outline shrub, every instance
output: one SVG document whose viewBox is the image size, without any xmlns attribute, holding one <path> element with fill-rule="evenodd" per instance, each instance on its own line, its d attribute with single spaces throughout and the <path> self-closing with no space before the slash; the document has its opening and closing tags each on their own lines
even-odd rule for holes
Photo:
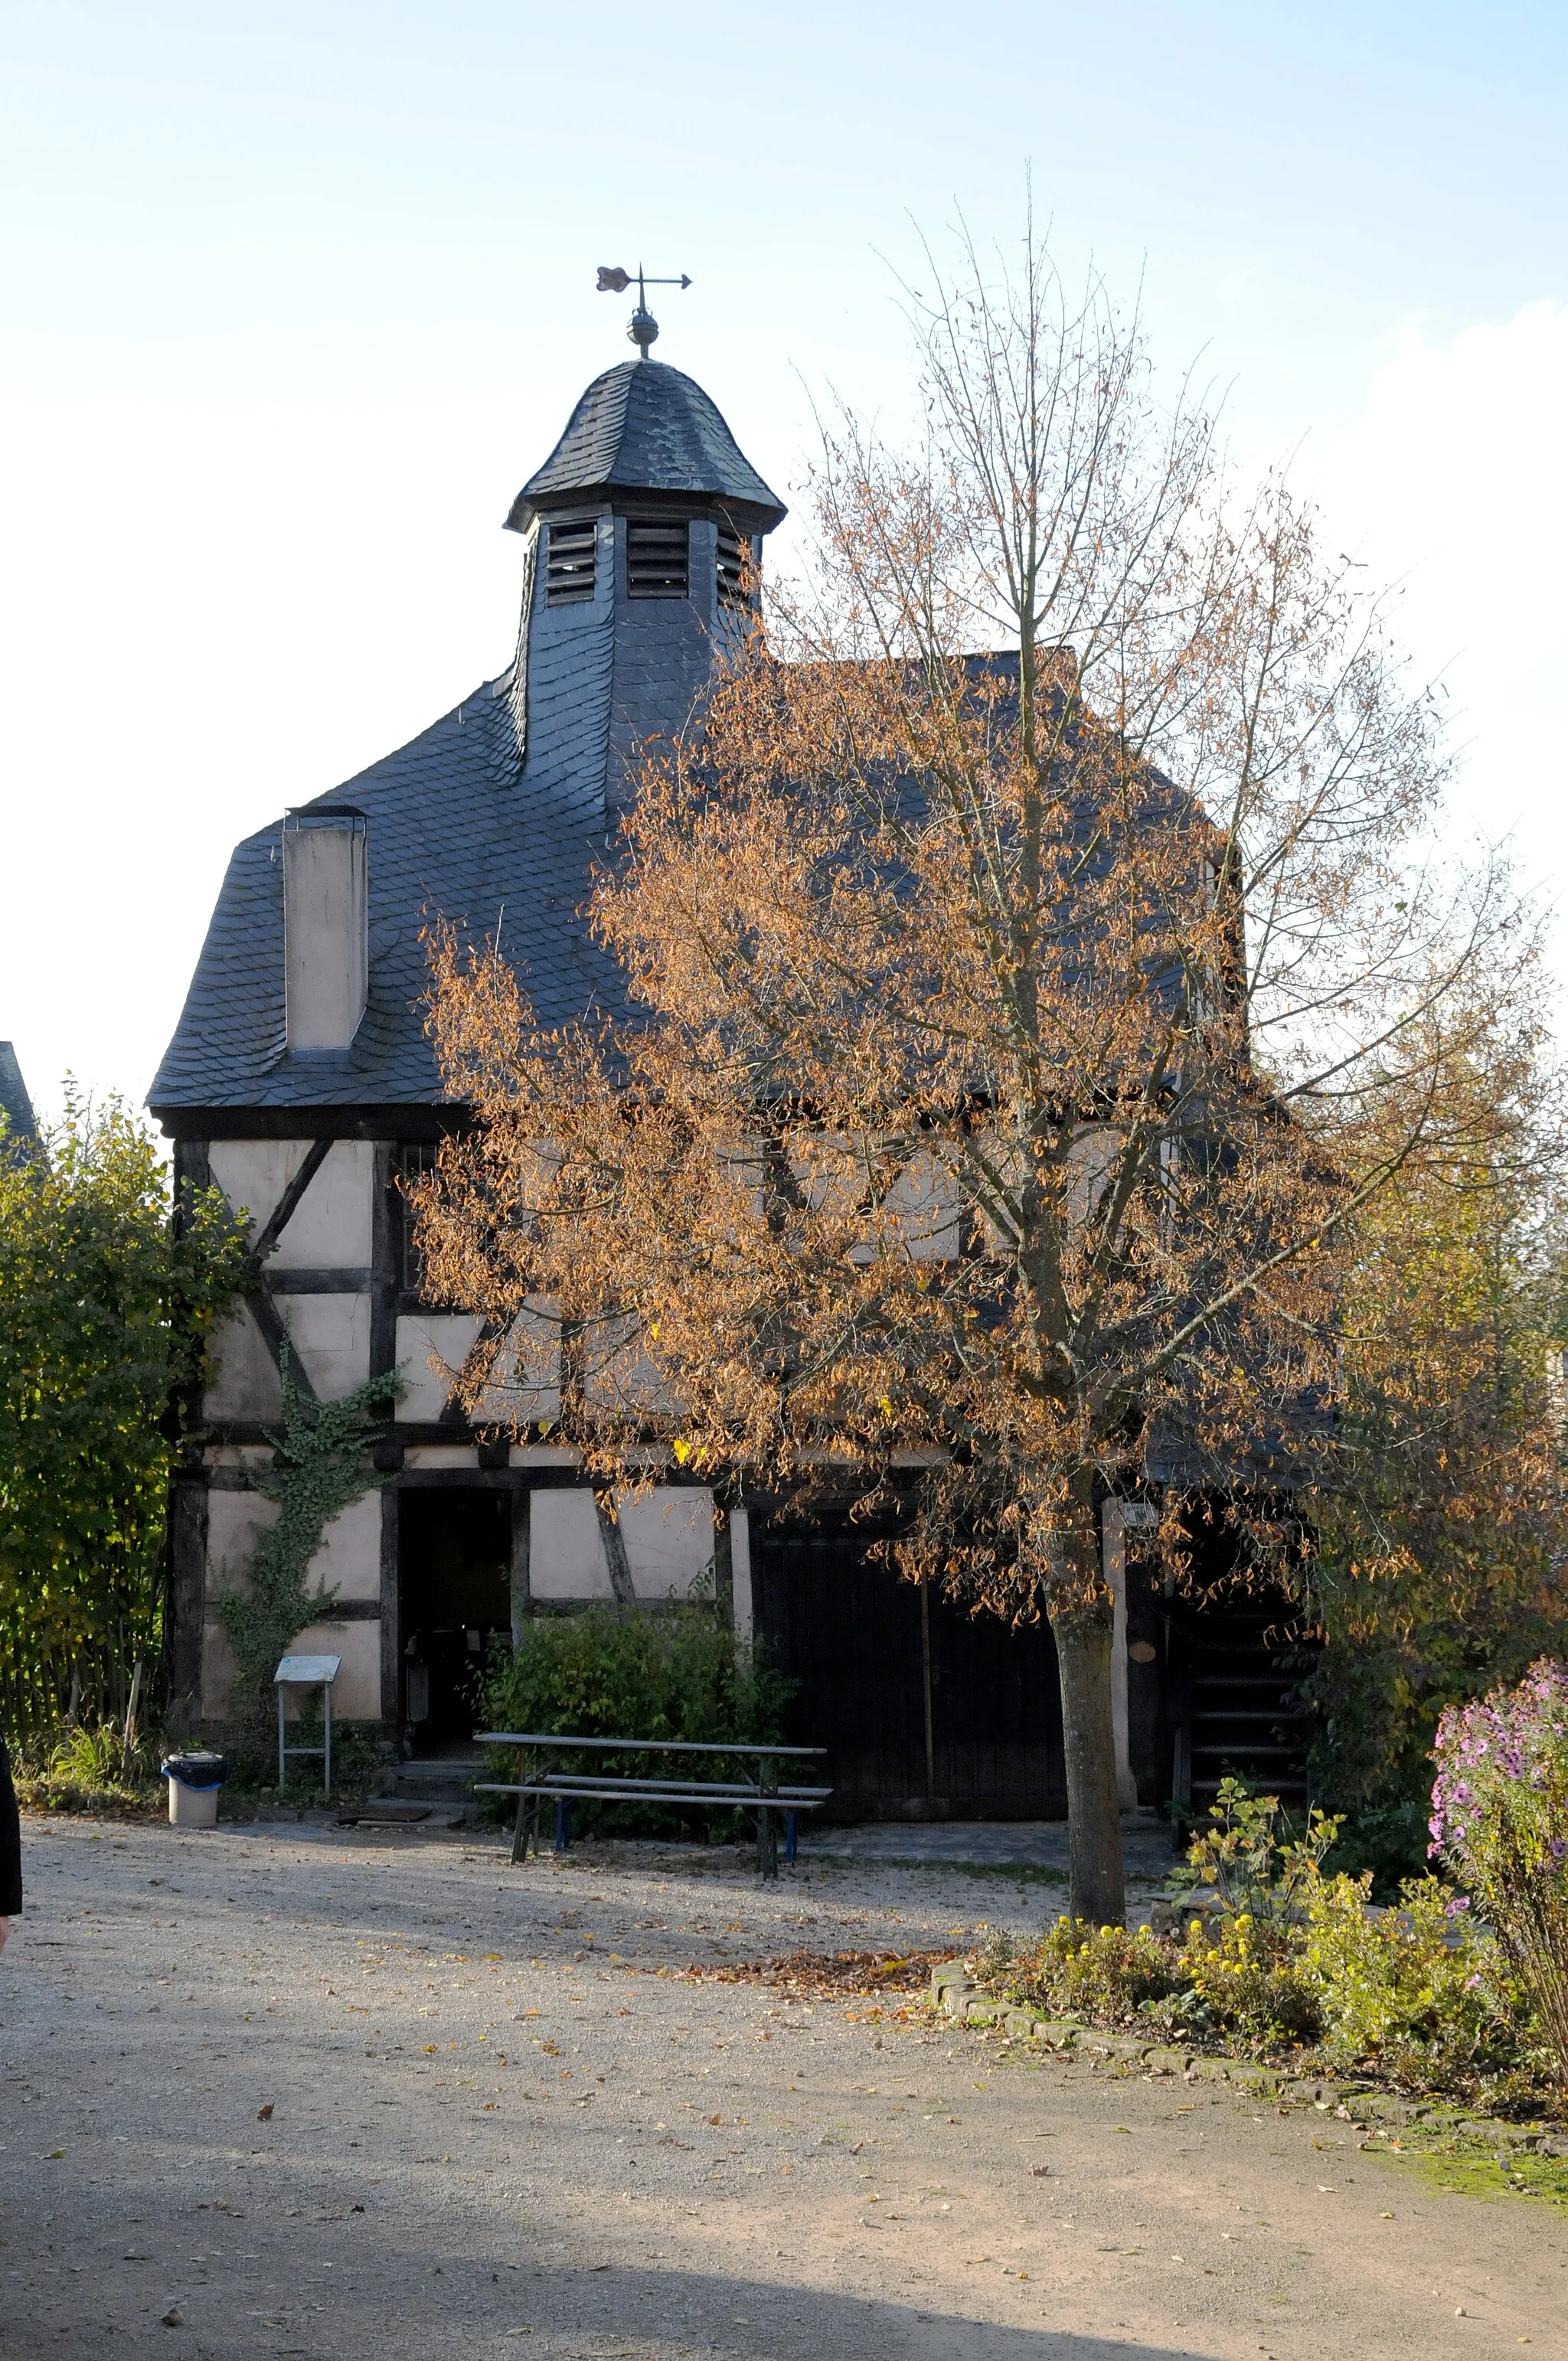
<svg viewBox="0 0 1568 2361">
<path fill-rule="evenodd" d="M 1282 2041 L 1299 2043 L 1314 2039 L 1321 2026 L 1321 2000 L 1313 1980 L 1302 1966 L 1296 1931 L 1242 1912 L 1225 1916 L 1212 1932 L 1196 1920 L 1190 1927 L 1181 1961 L 1187 1982 L 1204 2005 L 1214 2026 L 1239 2034 L 1245 2041 L 1271 2046 Z"/>
<path fill-rule="evenodd" d="M 1121 2024 L 1175 1993 L 1179 1981 L 1168 1948 L 1146 1927 L 1092 1927 L 1084 1921 L 1062 1917 L 1032 1949 L 1014 1951 L 1005 1969 L 1010 1996 L 1047 2008 L 1054 2013 Z"/>
<path fill-rule="evenodd" d="M 42 1754 L 66 1719 L 123 1716 L 136 1658 L 155 1665 L 160 1650 L 166 1493 L 180 1439 L 170 1407 L 198 1368 L 201 1340 L 247 1279 L 245 1233 L 216 1190 L 184 1192 L 180 1225 L 173 1225 L 169 1168 L 146 1122 L 115 1097 L 94 1104 L 67 1083 L 63 1121 L 25 1150 L 9 1142 L 0 1115 L 0 1717 L 25 1748 Z"/>
<path fill-rule="evenodd" d="M 1179 1894 L 1212 1886 L 1228 1917 L 1245 1915 L 1257 1925 L 1279 1927 L 1298 1921 L 1341 1827 L 1339 1819 L 1310 1809 L 1304 1834 L 1295 1838 L 1277 1796 L 1255 1795 L 1240 1778 L 1223 1778 L 1206 1827 L 1195 1832 L 1185 1866 L 1172 1876 L 1172 1888 Z"/>
<path fill-rule="evenodd" d="M 123 1726 L 114 1721 L 93 1726 L 80 1724 L 68 1728 L 50 1752 L 47 1775 L 52 1781 L 87 1790 L 139 1787 L 157 1775 L 157 1749 L 133 1732 L 129 1782 L 124 1776 L 126 1766 Z"/>
<path fill-rule="evenodd" d="M 1373 1910 L 1366 1905 L 1371 1874 L 1324 1879 L 1312 1897 L 1302 1963 L 1320 1992 L 1324 2056 L 1331 2063 L 1376 2066 L 1397 2081 L 1426 2088 L 1460 2087 L 1478 2074 L 1512 2070 L 1520 2061 L 1514 2028 L 1518 2002 L 1495 1944 L 1470 1926 L 1449 1889 L 1431 1877 L 1405 1881 L 1399 1908 Z"/>
<path fill-rule="evenodd" d="M 1530 2013 L 1532 1989 L 1507 1946 L 1476 1921 L 1468 1901 L 1432 1875 L 1405 1881 L 1397 1908 L 1371 1907 L 1372 1873 L 1324 1875 L 1321 1864 L 1338 1823 L 1312 1813 L 1302 1839 L 1287 1839 L 1277 1798 L 1255 1795 L 1230 1780 L 1189 1854 L 1188 1890 L 1217 1888 L 1220 1906 L 1195 1913 L 1183 1937 L 1063 1920 L 1031 1945 L 994 1933 L 977 1963 L 983 1979 L 1012 2000 L 1103 2025 L 1163 2028 L 1179 2040 L 1218 2035 L 1247 2049 L 1308 2048 L 1327 2069 L 1371 2068 L 1409 2088 L 1452 2092 L 1509 2110 L 1540 2106 L 1545 2052 Z M 1465 1776 L 1450 1778 L 1435 1816 L 1450 1842 L 1475 1843 L 1481 1740 L 1472 1733 Z M 1560 1674 L 1530 1705 L 1538 1742 L 1497 1772 L 1509 1800 L 1547 1746 L 1561 1696 L 1568 1725 L 1568 1674 Z M 1554 1870 L 1558 1858 L 1550 1827 L 1539 1828 L 1537 1853 Z M 1516 1809 L 1533 1829 L 1538 1802 Z M 1530 1795 L 1551 1795 L 1551 1772 Z"/>
<path fill-rule="evenodd" d="M 486 1727 L 593 1736 L 756 1744 L 783 1740 L 783 1712 L 793 1686 L 772 1670 L 759 1648 L 737 1654 L 733 1634 L 709 1603 L 674 1604 L 657 1612 L 605 1606 L 531 1621 L 514 1652 L 502 1652 L 489 1667 L 480 1706 Z M 669 1775 L 669 1757 L 628 1753 L 615 1766 L 625 1773 Z M 515 1759 L 504 1755 L 499 1776 L 511 1777 Z"/>
<path fill-rule="evenodd" d="M 1440 1770 L 1432 1795 L 1431 1852 L 1446 1860 L 1487 1922 L 1536 2013 L 1563 2079 L 1568 2079 L 1568 1668 L 1542 1657 L 1515 1688 L 1498 1687 L 1479 1702 L 1444 1711 L 1434 1749 Z"/>
</svg>

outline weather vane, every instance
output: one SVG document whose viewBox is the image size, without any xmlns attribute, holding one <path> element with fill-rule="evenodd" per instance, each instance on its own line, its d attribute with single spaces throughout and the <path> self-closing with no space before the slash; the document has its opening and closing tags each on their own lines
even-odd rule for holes
<svg viewBox="0 0 1568 2361">
<path fill-rule="evenodd" d="M 641 265 L 636 273 L 631 275 L 620 267 L 598 267 L 598 291 L 625 292 L 635 278 L 638 290 L 638 302 L 628 326 L 629 339 L 638 346 L 641 359 L 646 360 L 652 344 L 659 335 L 659 324 L 646 307 L 645 289 L 648 284 L 675 286 L 684 291 L 693 283 L 688 276 L 661 279 L 646 277 Z"/>
</svg>

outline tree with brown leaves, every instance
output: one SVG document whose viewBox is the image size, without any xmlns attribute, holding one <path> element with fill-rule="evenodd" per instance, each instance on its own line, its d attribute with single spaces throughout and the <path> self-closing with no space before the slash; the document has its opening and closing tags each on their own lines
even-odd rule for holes
<svg viewBox="0 0 1568 2361">
<path fill-rule="evenodd" d="M 1540 1654 L 1562 1653 L 1568 1609 L 1568 1488 L 1564 1485 L 1563 1347 L 1568 1326 L 1564 1288 L 1564 1111 L 1543 1023 L 1528 1017 L 1475 1047 L 1469 1081 L 1468 1140 L 1431 1143 L 1354 1222 L 1339 1331 L 1342 1374 L 1332 1480 L 1318 1502 L 1311 1587 L 1325 1644 L 1311 1685 L 1322 1717 L 1317 1786 L 1328 1807 L 1348 1812 L 1361 1859 L 1392 1881 L 1424 1865 L 1431 1783 L 1431 1751 L 1440 1713 L 1521 1676 Z"/>
<path fill-rule="evenodd" d="M 1197 402 L 1160 403 L 1141 338 L 1096 287 L 1073 307 L 1030 236 L 1018 272 L 995 287 L 966 246 L 958 286 L 911 298 L 925 433 L 899 452 L 851 416 L 824 437 L 810 563 L 714 680 L 679 741 L 641 749 L 635 794 L 596 880 L 590 917 L 625 971 L 635 1017 L 541 1032 L 520 979 L 488 948 L 434 930 L 431 1025 L 447 1089 L 475 1117 L 417 1196 L 421 1246 L 436 1293 L 485 1312 L 488 1342 L 463 1376 L 468 1402 L 516 1417 L 559 1323 L 560 1425 L 605 1486 L 665 1465 L 880 1504 L 894 1459 L 924 1470 L 895 1549 L 903 1570 L 1013 1620 L 1048 1616 L 1060 1663 L 1075 1915 L 1118 1919 L 1123 1883 L 1112 1708 L 1112 1611 L 1098 1545 L 1099 1503 L 1159 1468 L 1179 1486 L 1272 1491 L 1310 1471 L 1332 1382 L 1332 1309 L 1342 1230 L 1446 1119 L 1449 1078 L 1517 953 L 1496 876 L 1448 892 L 1421 856 L 1444 769 L 1429 698 L 1406 686 L 1378 612 L 1281 481 L 1239 500 Z M 1366 1108 L 1398 1093 L 1404 1121 L 1368 1125 Z"/>
</svg>

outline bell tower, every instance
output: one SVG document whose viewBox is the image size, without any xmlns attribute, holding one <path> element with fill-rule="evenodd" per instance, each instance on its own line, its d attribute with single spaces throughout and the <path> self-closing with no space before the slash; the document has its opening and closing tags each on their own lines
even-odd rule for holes
<svg viewBox="0 0 1568 2361">
<path fill-rule="evenodd" d="M 647 357 L 658 329 L 645 301 L 646 279 L 637 273 L 639 300 L 628 331 L 641 357 L 609 369 L 583 392 L 554 452 L 519 493 L 505 522 L 531 541 L 520 640 L 510 692 L 525 781 L 595 800 L 606 819 L 625 805 L 636 746 L 679 731 L 710 674 L 717 649 L 745 625 L 763 540 L 787 511 L 740 450 L 724 418 L 704 390 L 679 370 Z M 625 291 L 628 273 L 600 270 L 600 288 Z"/>
</svg>

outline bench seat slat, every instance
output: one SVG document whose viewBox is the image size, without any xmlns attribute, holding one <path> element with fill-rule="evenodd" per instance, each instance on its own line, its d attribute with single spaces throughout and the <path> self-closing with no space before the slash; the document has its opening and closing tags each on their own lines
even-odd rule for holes
<svg viewBox="0 0 1568 2361">
<path fill-rule="evenodd" d="M 825 1798 L 832 1793 L 831 1788 L 784 1784 L 764 1790 L 747 1783 L 627 1777 L 608 1778 L 551 1772 L 537 1773 L 538 1784 L 546 1787 L 568 1784 L 612 1795 L 620 1794 L 699 1786 L 706 1793 L 730 1797 L 747 1797 L 764 1795 L 793 1798 Z"/>
<path fill-rule="evenodd" d="M 729 1794 L 708 1785 L 684 1790 L 627 1788 L 607 1795 L 603 1789 L 559 1784 L 476 1783 L 473 1792 L 523 1796 L 535 1795 L 547 1799 L 719 1805 L 729 1807 L 785 1811 L 804 1811 L 819 1808 L 823 1797 L 794 1797 L 784 1794 L 745 1791 Z"/>
<path fill-rule="evenodd" d="M 657 1741 L 633 1739 L 589 1738 L 551 1733 L 486 1732 L 478 1734 L 472 1742 L 481 1745 L 529 1746 L 575 1750 L 615 1750 L 770 1758 L 823 1756 L 828 1752 L 823 1747 Z"/>
</svg>

